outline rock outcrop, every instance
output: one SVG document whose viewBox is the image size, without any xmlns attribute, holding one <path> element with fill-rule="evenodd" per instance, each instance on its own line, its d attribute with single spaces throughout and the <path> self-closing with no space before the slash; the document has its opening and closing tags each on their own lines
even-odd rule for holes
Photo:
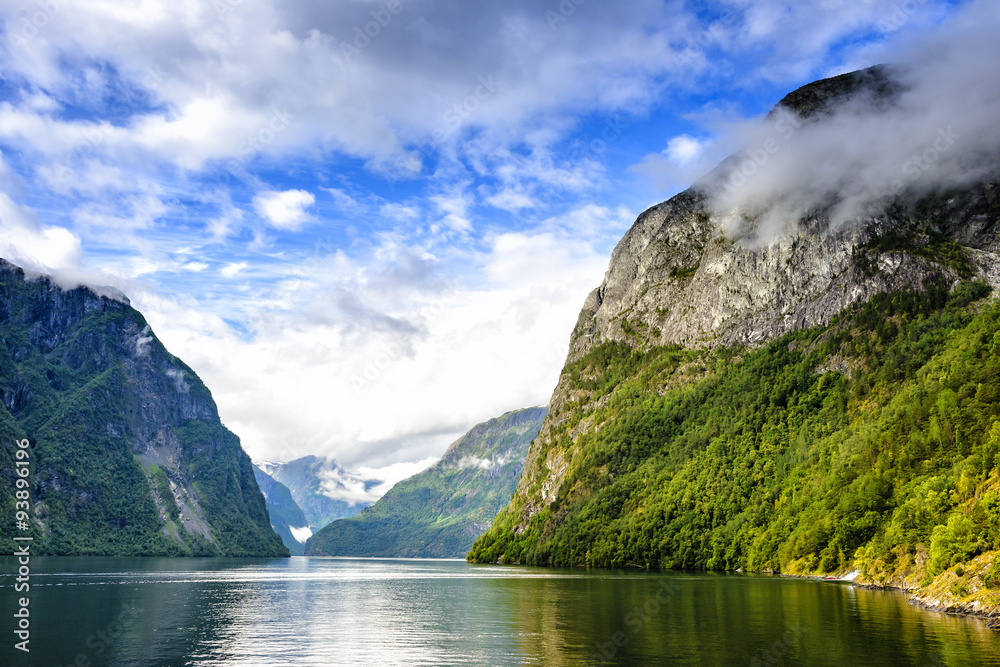
<svg viewBox="0 0 1000 667">
<path fill-rule="evenodd" d="M 83 287 L 64 289 L 45 276 L 27 276 L 20 268 L 0 259 L 0 391 L 4 397 L 0 420 L 8 430 L 32 441 L 35 545 L 39 552 L 63 555 L 204 555 L 271 556 L 288 554 L 269 524 L 264 502 L 238 438 L 223 426 L 210 393 L 190 368 L 164 348 L 144 319 L 119 292 Z M 4 495 L 13 494 L 12 470 L 0 463 Z"/>
<path fill-rule="evenodd" d="M 952 283 L 974 275 L 996 288 L 1000 286 L 1000 180 L 988 180 L 966 189 L 943 191 L 914 200 L 901 198 L 869 215 L 861 215 L 847 224 L 832 227 L 825 210 L 796 221 L 772 238 L 730 238 L 726 230 L 754 227 L 753 215 L 747 211 L 712 211 L 710 193 L 733 167 L 733 157 L 692 188 L 643 212 L 614 249 L 604 281 L 588 295 L 571 335 L 568 364 L 607 341 L 618 341 L 642 349 L 657 345 L 696 347 L 759 346 L 790 332 L 828 323 L 838 314 L 881 293 L 921 288 L 940 278 Z M 821 120 L 839 105 L 862 99 L 875 110 L 888 107 L 900 89 L 882 66 L 812 83 L 786 96 L 773 110 L 794 113 L 802 124 Z M 566 420 L 561 406 L 573 399 L 564 373 L 550 400 L 550 413 L 529 456 L 517 493 L 524 525 L 556 496 L 566 469 L 568 453 L 552 447 L 552 429 Z M 541 495 L 527 490 L 540 487 Z"/>
<path fill-rule="evenodd" d="M 848 208 L 835 199 L 773 226 L 774 211 L 797 210 L 777 203 L 725 209 L 719 189 L 745 160 L 742 155 L 727 160 L 694 187 L 642 213 L 615 249 L 603 283 L 588 296 L 571 335 L 568 359 L 512 500 L 468 554 L 471 561 L 619 567 L 731 569 L 811 575 L 860 569 L 859 583 L 906 587 L 926 606 L 996 615 L 996 579 L 957 574 L 954 565 L 1000 548 L 997 530 L 1000 436 L 1000 308 L 994 297 L 1000 282 L 1000 158 L 987 159 L 978 181 L 944 189 L 915 189 Z M 882 67 L 812 83 L 784 98 L 769 118 L 792 117 L 797 127 L 823 122 L 840 107 L 862 101 L 866 114 L 891 109 L 904 88 Z M 834 173 L 816 191 L 835 190 L 842 176 Z M 980 572 L 984 562 L 974 561 L 966 570 Z"/>
</svg>

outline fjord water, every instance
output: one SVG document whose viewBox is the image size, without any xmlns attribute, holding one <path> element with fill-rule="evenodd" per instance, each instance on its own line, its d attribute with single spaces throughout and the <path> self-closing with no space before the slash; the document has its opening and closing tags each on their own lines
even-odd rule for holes
<svg viewBox="0 0 1000 667">
<path fill-rule="evenodd" d="M 933 613 L 909 605 L 903 593 L 862 591 L 845 584 L 745 575 L 564 570 L 469 565 L 462 561 L 295 558 L 270 560 L 196 559 L 33 558 L 31 580 L 31 655 L 13 651 L 11 614 L 15 608 L 11 558 L 3 560 L 3 665 L 418 665 L 599 664 L 650 665 L 1000 665 L 1000 636 L 979 620 Z"/>
</svg>

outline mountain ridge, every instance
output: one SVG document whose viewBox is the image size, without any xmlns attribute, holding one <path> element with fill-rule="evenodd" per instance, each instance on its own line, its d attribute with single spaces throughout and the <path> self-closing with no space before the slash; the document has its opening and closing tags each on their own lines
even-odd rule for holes
<svg viewBox="0 0 1000 667">
<path fill-rule="evenodd" d="M 211 394 L 192 369 L 164 348 L 142 316 L 118 293 L 83 286 L 65 290 L 48 277 L 28 273 L 0 259 L 0 420 L 5 431 L 29 438 L 32 444 L 34 517 L 32 531 L 38 553 L 62 555 L 193 555 L 282 556 L 289 555 L 268 522 L 264 501 L 238 438 L 223 426 Z M 13 468 L 0 460 L 4 505 L 13 502 Z"/>
<path fill-rule="evenodd" d="M 965 560 L 981 555 L 973 577 L 963 584 L 1000 610 L 1000 535 L 996 535 L 1000 481 L 992 448 L 1000 446 L 1000 400 L 995 340 L 1000 340 L 995 292 L 1000 283 L 1000 185 L 994 175 L 967 186 L 904 192 L 878 206 L 858 208 L 845 224 L 832 224 L 833 202 L 761 237 L 758 211 L 713 209 L 713 191 L 746 157 L 737 155 L 690 189 L 642 213 L 614 250 L 604 282 L 588 296 L 571 336 L 570 353 L 512 500 L 468 553 L 469 561 L 615 567 L 736 569 L 803 574 L 860 571 L 859 582 L 924 590 L 943 577 L 960 577 Z M 874 114 L 890 107 L 897 92 L 885 68 L 874 68 L 807 85 L 785 97 L 770 118 L 803 110 L 796 123 L 822 123 L 832 109 L 863 98 Z M 915 519 L 910 514 L 931 489 L 952 498 Z"/>
<path fill-rule="evenodd" d="M 311 555 L 411 557 L 459 557 L 465 554 L 478 535 L 487 528 L 495 515 L 508 501 L 520 474 L 528 447 L 538 431 L 548 408 L 537 407 L 513 411 L 475 426 L 450 446 L 440 460 L 428 469 L 398 483 L 373 505 L 354 517 L 334 521 L 310 539 L 305 552 Z"/>
<path fill-rule="evenodd" d="M 256 481 L 265 499 L 265 504 L 270 520 L 271 525 L 291 554 L 297 556 L 303 555 L 305 541 L 298 536 L 307 533 L 306 540 L 311 534 L 305 515 L 294 499 L 289 489 L 283 484 L 275 480 L 254 464 L 253 470 Z"/>
<path fill-rule="evenodd" d="M 334 460 L 310 455 L 286 462 L 261 462 L 260 467 L 263 472 L 289 489 L 296 503 L 304 513 L 308 526 L 314 534 L 334 520 L 355 516 L 372 504 L 372 500 L 349 501 L 332 497 L 331 491 L 349 492 L 344 480 L 360 485 L 365 491 L 378 484 L 379 480 L 363 480 L 340 467 Z"/>
</svg>

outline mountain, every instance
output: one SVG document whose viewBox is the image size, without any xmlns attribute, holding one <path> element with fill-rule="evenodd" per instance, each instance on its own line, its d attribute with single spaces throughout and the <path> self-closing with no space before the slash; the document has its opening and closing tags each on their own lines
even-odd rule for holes
<svg viewBox="0 0 1000 667">
<path fill-rule="evenodd" d="M 830 208 L 815 208 L 773 233 L 740 236 L 745 227 L 763 221 L 759 211 L 716 209 L 712 189 L 742 164 L 737 155 L 692 188 L 642 213 L 615 249 L 604 282 L 587 299 L 571 337 L 570 354 L 511 502 L 469 552 L 469 561 L 617 567 L 738 569 L 801 574 L 860 572 L 858 581 L 925 591 L 947 589 L 963 603 L 1000 609 L 1000 305 L 993 292 L 1000 284 L 1000 159 L 977 183 L 929 191 L 903 190 L 876 208 L 858 208 L 849 220 L 834 223 Z M 785 98 L 771 117 L 792 115 L 797 126 L 824 122 L 838 107 L 865 98 L 869 115 L 891 107 L 899 90 L 883 67 L 813 83 Z M 765 213 L 782 202 L 763 202 Z M 831 174 L 831 188 L 845 175 Z"/>
<path fill-rule="evenodd" d="M 56 555 L 159 555 L 288 556 L 288 551 L 269 525 L 264 501 L 238 438 L 223 426 L 210 393 L 194 372 L 164 348 L 139 312 L 117 290 L 83 287 L 64 289 L 45 276 L 26 276 L 23 270 L 0 259 L 0 434 L 4 438 L 0 463 L 0 504 L 13 515 L 15 481 L 13 439 L 28 439 L 32 470 L 30 493 L 34 508 L 30 531 L 36 553 Z M 14 528 L 8 520 L 0 528 L 3 538 L 10 537 Z"/>
<path fill-rule="evenodd" d="M 440 461 L 430 468 L 398 483 L 371 507 L 355 517 L 335 521 L 309 539 L 306 550 L 309 555 L 412 557 L 450 557 L 463 556 L 501 508 L 509 501 L 521 472 L 528 447 L 537 434 L 547 412 L 547 408 L 530 408 L 508 413 L 476 426 L 450 446 Z"/>
<path fill-rule="evenodd" d="M 312 532 L 309 528 L 305 517 L 301 509 L 294 500 L 289 489 L 269 476 L 254 464 L 253 470 L 257 483 L 265 499 L 266 508 L 269 516 L 271 525 L 291 554 L 299 556 L 303 555 L 305 542 L 311 536 Z"/>
<path fill-rule="evenodd" d="M 336 519 L 355 516 L 372 503 L 366 494 L 370 489 L 381 484 L 381 480 L 365 480 L 339 467 L 335 461 L 314 456 L 307 456 L 289 462 L 279 463 L 261 463 L 260 468 L 273 479 L 285 485 L 304 514 L 313 534 Z"/>
</svg>

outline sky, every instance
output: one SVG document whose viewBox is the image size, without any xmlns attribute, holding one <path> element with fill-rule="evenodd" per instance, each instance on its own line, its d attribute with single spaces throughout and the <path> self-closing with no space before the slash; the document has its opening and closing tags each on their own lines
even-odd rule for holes
<svg viewBox="0 0 1000 667">
<path fill-rule="evenodd" d="M 507 411 L 547 403 L 566 357 L 570 331 L 587 294 L 601 282 L 612 249 L 639 213 L 679 192 L 730 153 L 759 139 L 760 118 L 786 93 L 810 81 L 879 63 L 918 58 L 943 81 L 949 77 L 934 56 L 966 29 L 996 35 L 996 3 L 981 0 L 661 1 L 558 0 L 490 2 L 459 0 L 142 0 L 0 0 L 0 256 L 63 281 L 115 286 L 125 292 L 170 351 L 185 361 L 211 388 L 223 420 L 257 462 L 289 460 L 310 454 L 334 458 L 345 468 L 392 480 L 426 467 L 471 426 Z M 951 93 L 944 84 L 922 88 L 926 100 Z M 794 161 L 774 160 L 774 173 L 787 176 Z"/>
</svg>

